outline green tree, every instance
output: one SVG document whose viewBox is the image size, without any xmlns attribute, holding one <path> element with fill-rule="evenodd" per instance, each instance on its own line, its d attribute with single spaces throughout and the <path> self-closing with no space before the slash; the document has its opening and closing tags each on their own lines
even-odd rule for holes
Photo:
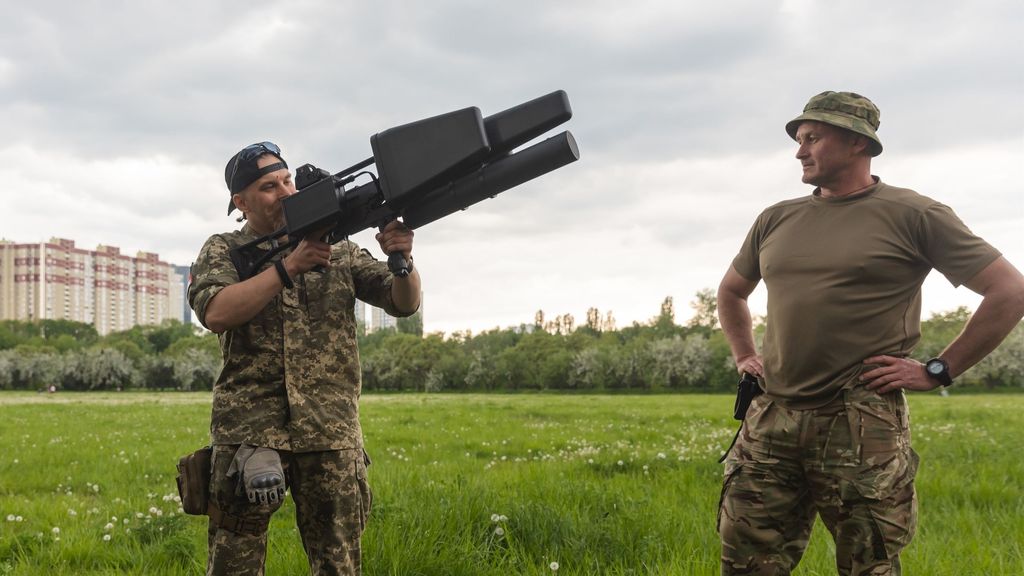
<svg viewBox="0 0 1024 576">
<path fill-rule="evenodd" d="M 709 387 L 714 390 L 733 390 L 739 378 L 728 342 L 722 330 L 713 330 L 706 340 L 710 353 L 707 369 L 707 378 Z"/>
<path fill-rule="evenodd" d="M 419 310 L 411 316 L 397 318 L 396 323 L 397 330 L 402 333 L 409 334 L 416 336 L 423 336 L 423 325 L 422 310 Z"/>
<path fill-rule="evenodd" d="M 972 312 L 966 307 L 961 306 L 951 311 L 939 313 L 933 313 L 928 320 L 922 321 L 921 326 L 921 339 L 914 352 L 913 356 L 922 361 L 939 355 L 959 334 L 970 317 Z"/>
<path fill-rule="evenodd" d="M 208 332 L 199 336 L 195 334 L 180 338 L 174 341 L 164 352 L 165 355 L 172 357 L 182 357 L 193 351 L 200 351 L 213 356 L 219 359 L 221 355 L 219 337 L 215 334 Z"/>
<path fill-rule="evenodd" d="M 63 379 L 68 389 L 87 390 L 111 390 L 129 388 L 137 386 L 139 382 L 139 373 L 131 361 L 122 353 L 114 348 L 100 347 L 93 347 L 79 351 L 75 355 L 75 364 L 69 365 Z"/>
<path fill-rule="evenodd" d="M 196 328 L 191 324 L 186 324 L 174 319 L 166 319 L 158 326 L 146 326 L 142 327 L 143 334 L 150 343 L 154 352 L 161 353 L 169 347 L 179 339 L 191 337 L 195 334 Z"/>
<path fill-rule="evenodd" d="M 704 288 L 696 293 L 695 298 L 690 304 L 691 308 L 695 311 L 688 323 L 689 327 L 703 330 L 707 334 L 718 328 L 717 301 L 717 296 L 715 292 L 709 288 Z"/>
<path fill-rule="evenodd" d="M 498 355 L 497 362 L 498 373 L 507 387 L 514 390 L 523 389 L 539 389 L 562 388 L 567 383 L 572 359 L 572 355 L 564 344 L 565 340 L 563 336 L 541 331 L 534 331 L 523 336 L 514 347 L 507 348 Z"/>
<path fill-rule="evenodd" d="M 108 347 L 119 349 L 131 349 L 138 350 L 141 355 L 150 355 L 156 353 L 151 342 L 146 336 L 146 334 L 142 326 L 136 326 L 131 329 L 108 333 L 101 341 L 101 345 Z"/>
<path fill-rule="evenodd" d="M 605 390 L 621 387 L 617 380 L 618 376 L 616 365 L 622 345 L 615 337 L 608 338 L 601 337 L 587 345 L 579 347 L 572 355 L 568 376 L 568 386 L 573 389 L 588 390 Z"/>
<path fill-rule="evenodd" d="M 671 296 L 667 296 L 662 303 L 659 314 L 652 320 L 650 324 L 653 331 L 652 337 L 661 338 L 666 338 L 680 333 L 679 327 L 675 322 L 675 315 L 673 299 Z"/>
<path fill-rule="evenodd" d="M 661 388 L 678 389 L 706 384 L 705 376 L 711 353 L 705 339 L 698 334 L 692 334 L 684 338 L 677 336 L 656 340 L 649 343 L 647 350 L 648 359 L 646 374 L 650 388 Z"/>
<path fill-rule="evenodd" d="M 1003 386 L 1024 387 L 1024 324 L 1018 324 L 1002 343 L 992 352 L 959 379 L 969 381 L 975 380 L 985 387 L 990 389 Z"/>
<path fill-rule="evenodd" d="M 381 338 L 377 345 L 361 354 L 364 383 L 368 388 L 391 391 L 410 390 L 422 390 L 422 381 L 425 374 L 424 366 L 429 364 L 429 359 L 422 358 L 418 345 L 421 339 L 410 334 L 391 331 Z"/>
<path fill-rule="evenodd" d="M 602 322 L 599 310 L 595 307 L 592 307 L 587 310 L 586 319 L 586 324 L 582 327 L 592 332 L 597 333 L 602 332 Z"/>
<path fill-rule="evenodd" d="M 40 322 L 40 332 L 47 340 L 67 336 L 75 340 L 82 346 L 86 346 L 94 344 L 98 339 L 98 333 L 93 325 L 80 322 L 61 319 L 45 319 Z"/>
<path fill-rule="evenodd" d="M 162 390 L 177 387 L 177 381 L 175 372 L 176 358 L 160 355 L 152 355 L 146 357 L 143 362 L 140 370 L 141 376 L 140 380 L 143 387 L 150 389 Z"/>
<path fill-rule="evenodd" d="M 201 347 L 191 347 L 178 352 L 175 356 L 167 356 L 171 361 L 173 380 L 176 388 L 180 390 L 212 390 L 214 384 L 221 369 L 222 363 L 220 354 Z"/>
<path fill-rule="evenodd" d="M 20 343 L 20 339 L 16 333 L 11 329 L 11 325 L 9 321 L 0 322 L 0 351 L 13 348 Z"/>
</svg>

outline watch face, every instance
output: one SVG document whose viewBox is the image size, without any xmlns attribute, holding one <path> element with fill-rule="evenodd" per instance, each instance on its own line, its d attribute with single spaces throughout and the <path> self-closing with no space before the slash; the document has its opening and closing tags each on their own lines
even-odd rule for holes
<svg viewBox="0 0 1024 576">
<path fill-rule="evenodd" d="M 943 373 L 943 367 L 941 363 L 933 361 L 934 362 L 929 362 L 926 366 L 927 371 L 931 374 L 936 375 Z"/>
</svg>

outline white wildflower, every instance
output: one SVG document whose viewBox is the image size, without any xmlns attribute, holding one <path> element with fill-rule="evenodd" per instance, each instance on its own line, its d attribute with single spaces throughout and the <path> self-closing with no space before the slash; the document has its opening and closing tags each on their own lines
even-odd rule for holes
<svg viewBox="0 0 1024 576">
<path fill-rule="evenodd" d="M 550 563 L 549 568 L 553 571 L 557 571 L 559 568 L 559 563 L 555 561 L 554 561 Z"/>
</svg>

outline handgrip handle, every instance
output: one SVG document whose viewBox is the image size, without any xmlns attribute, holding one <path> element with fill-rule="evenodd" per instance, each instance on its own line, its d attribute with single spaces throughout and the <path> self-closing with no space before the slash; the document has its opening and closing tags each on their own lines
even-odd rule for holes
<svg viewBox="0 0 1024 576">
<path fill-rule="evenodd" d="M 406 260 L 403 253 L 399 252 L 393 252 L 388 255 L 388 268 L 396 277 L 405 278 L 410 274 L 412 267 Z M 393 219 L 381 225 L 378 228 L 382 233 L 385 228 Z"/>
<path fill-rule="evenodd" d="M 401 252 L 395 252 L 388 255 L 388 269 L 397 277 L 405 278 L 411 273 L 411 267 Z"/>
</svg>

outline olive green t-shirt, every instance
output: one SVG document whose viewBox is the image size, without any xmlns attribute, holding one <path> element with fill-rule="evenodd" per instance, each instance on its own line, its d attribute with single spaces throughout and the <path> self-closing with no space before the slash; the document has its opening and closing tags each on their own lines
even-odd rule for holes
<svg viewBox="0 0 1024 576">
<path fill-rule="evenodd" d="M 861 194 L 840 198 L 822 198 L 817 190 L 810 196 L 781 202 L 764 210 L 756 220 L 732 265 L 739 274 L 751 281 L 764 280 L 768 291 L 766 329 L 763 346 L 765 392 L 785 405 L 798 409 L 820 407 L 857 382 L 865 357 L 882 354 L 900 357 L 909 355 L 920 339 L 921 286 L 930 269 L 937 269 L 955 286 L 962 285 L 1000 256 L 999 252 L 968 229 L 949 207 L 909 190 L 886 185 L 876 179 L 876 184 Z"/>
</svg>

